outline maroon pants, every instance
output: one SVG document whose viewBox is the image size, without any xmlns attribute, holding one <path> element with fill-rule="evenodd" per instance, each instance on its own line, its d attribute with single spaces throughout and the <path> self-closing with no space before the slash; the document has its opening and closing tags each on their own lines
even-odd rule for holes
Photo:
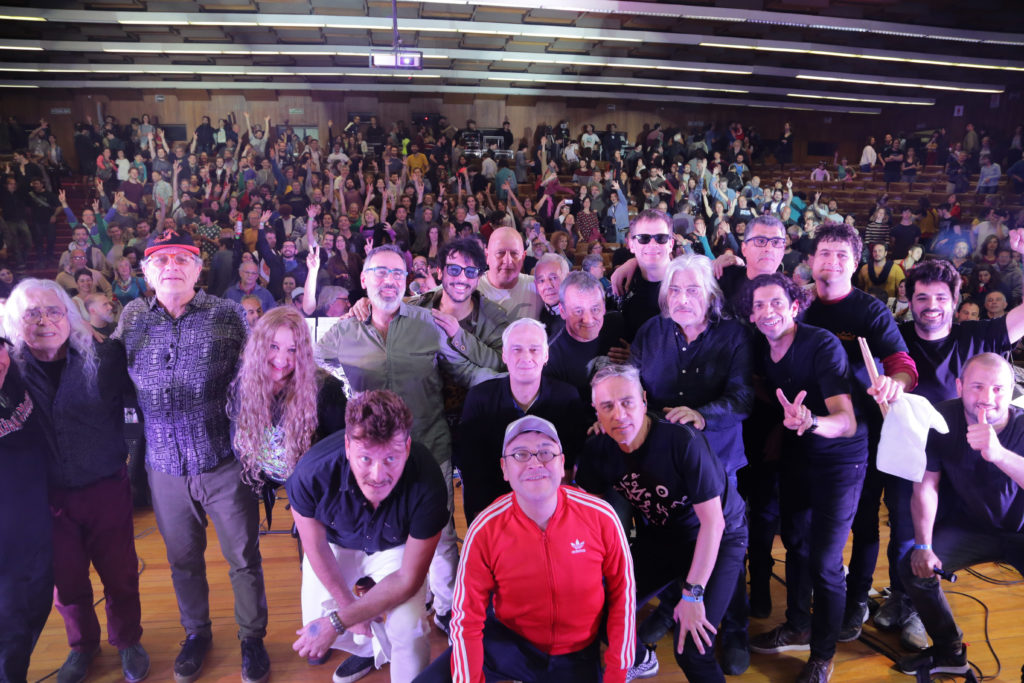
<svg viewBox="0 0 1024 683">
<path fill-rule="evenodd" d="M 104 588 L 109 643 L 120 650 L 138 643 L 142 635 L 137 556 L 134 543 L 132 498 L 126 468 L 115 475 L 81 488 L 71 489 L 50 488 L 50 506 L 53 524 L 55 603 L 64 620 L 69 645 L 72 649 L 89 652 L 99 646 L 100 626 L 95 612 L 92 585 L 90 579 L 90 564 L 94 565 Z"/>
</svg>

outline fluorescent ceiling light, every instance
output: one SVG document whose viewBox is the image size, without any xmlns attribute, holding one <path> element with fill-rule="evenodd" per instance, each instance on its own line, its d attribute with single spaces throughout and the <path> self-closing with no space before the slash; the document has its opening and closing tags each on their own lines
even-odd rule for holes
<svg viewBox="0 0 1024 683">
<path fill-rule="evenodd" d="M 804 48 L 792 48 L 769 45 L 748 44 L 702 41 L 697 45 L 703 47 L 789 53 L 810 54 L 870 60 L 924 64 L 931 65 L 996 70 L 1024 71 L 1024 67 L 973 62 L 965 62 L 902 56 L 865 53 L 852 53 Z"/>
<path fill-rule="evenodd" d="M 918 105 L 929 106 L 933 103 L 926 102 L 910 101 L 876 98 L 863 98 L 852 96 L 839 96 L 795 93 L 787 93 L 788 97 L 845 101 L 865 102 L 870 103 L 908 105 Z"/>
<path fill-rule="evenodd" d="M 43 47 L 25 46 L 0 45 L 0 50 L 6 50 L 29 51 L 43 51 Z"/>
<path fill-rule="evenodd" d="M 189 25 L 198 26 L 229 26 L 252 27 L 259 26 L 259 23 L 255 21 L 193 21 L 189 20 Z"/>
<path fill-rule="evenodd" d="M 187 25 L 190 23 L 186 20 L 166 20 L 162 19 L 158 20 L 154 19 L 118 19 L 117 22 L 122 25 L 146 25 L 155 26 L 178 25 Z"/>
<path fill-rule="evenodd" d="M 39 85 L 31 84 L 0 84 L 0 88 L 39 88 Z"/>
<path fill-rule="evenodd" d="M 936 90 L 969 92 L 991 94 L 996 94 L 1004 92 L 1005 88 L 976 88 L 948 85 L 916 83 L 912 82 L 888 80 L 856 78 L 852 75 L 836 76 L 828 76 L 802 73 L 797 75 L 796 79 L 816 80 L 821 81 L 851 83 L 897 87 L 911 87 Z"/>
<path fill-rule="evenodd" d="M 32 16 L 10 15 L 0 15 L 0 20 L 21 21 L 44 22 L 47 20 L 43 17 Z"/>
</svg>

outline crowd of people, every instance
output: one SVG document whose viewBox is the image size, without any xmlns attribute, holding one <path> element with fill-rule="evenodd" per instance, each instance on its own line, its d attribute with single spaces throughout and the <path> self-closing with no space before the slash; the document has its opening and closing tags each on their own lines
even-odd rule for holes
<svg viewBox="0 0 1024 683">
<path fill-rule="evenodd" d="M 658 673 L 657 643 L 671 632 L 674 659 L 689 681 L 719 681 L 747 670 L 751 653 L 810 652 L 797 681 L 828 682 L 839 643 L 856 640 L 865 622 L 900 633 L 903 671 L 967 672 L 966 648 L 936 575 L 994 559 L 1022 569 L 1024 413 L 1012 405 L 1014 347 L 1024 336 L 1024 229 L 1009 208 L 1018 186 L 989 194 L 997 154 L 1019 183 L 1020 128 L 1001 150 L 969 127 L 963 143 L 915 142 L 891 133 L 854 168 L 836 159 L 838 181 L 881 165 L 888 182 L 904 182 L 921 156 L 967 177 L 977 165 L 983 214 L 966 216 L 954 185 L 946 203 L 892 206 L 883 192 L 869 216 L 855 216 L 816 189 L 831 178 L 825 163 L 806 180 L 759 183 L 769 161 L 791 162 L 794 130 L 788 125 L 771 146 L 740 124 L 689 132 L 647 126 L 633 143 L 586 126 L 574 140 L 565 125 L 539 128 L 534 145 L 516 141 L 507 122 L 490 145 L 472 120 L 459 130 L 443 117 L 411 127 L 355 117 L 340 130 L 328 120 L 325 143 L 245 117 L 204 118 L 187 141 L 175 142 L 151 119 L 80 123 L 74 141 L 80 178 L 64 167 L 44 119 L 15 157 L 0 198 L 9 267 L 0 270 L 0 445 L 21 485 L 6 500 L 2 543 L 24 549 L 0 559 L 0 675 L 21 681 L 53 600 L 64 621 L 70 650 L 58 683 L 85 681 L 101 640 L 89 575 L 92 565 L 103 583 L 108 635 L 132 683 L 149 675 L 132 524 L 133 496 L 125 431 L 141 421 L 149 496 L 165 546 L 185 639 L 173 666 L 176 683 L 196 681 L 212 642 L 205 526 L 212 519 L 230 571 L 244 682 L 266 682 L 272 666 L 264 644 L 269 616 L 259 544 L 262 505 L 268 524 L 283 489 L 302 547 L 302 625 L 293 649 L 315 666 L 344 649 L 332 680 L 349 683 L 388 663 L 392 680 L 635 680 Z M 771 615 L 774 535 L 785 544 L 786 619 L 765 633 L 749 623 Z M 882 501 L 888 509 L 889 592 L 877 610 L 872 600 Z M 920 466 L 915 483 L 891 473 L 885 413 Z M 429 613 L 451 647 L 431 663 Z M 460 548 L 454 525 L 456 479 L 469 529 Z M 36 267 L 57 266 L 54 279 L 21 277 L 34 252 Z M 53 242 L 62 214 L 73 232 L 66 248 Z M 637 611 L 654 600 L 656 607 L 638 624 Z M 842 551 L 853 534 L 847 573 Z"/>
</svg>

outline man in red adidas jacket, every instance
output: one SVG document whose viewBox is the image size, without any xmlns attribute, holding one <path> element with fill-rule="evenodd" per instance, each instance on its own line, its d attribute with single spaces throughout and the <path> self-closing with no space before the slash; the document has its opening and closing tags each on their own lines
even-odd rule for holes
<svg viewBox="0 0 1024 683">
<path fill-rule="evenodd" d="M 560 484 L 564 477 L 564 454 L 554 426 L 542 418 L 527 415 L 506 428 L 501 461 L 502 472 L 514 492 L 500 497 L 477 517 L 467 532 L 457 575 L 451 625 L 451 647 L 416 679 L 416 683 L 453 680 L 457 683 L 481 683 L 486 680 L 510 680 L 594 682 L 602 680 L 599 631 L 604 624 L 608 639 L 603 680 L 607 683 L 623 683 L 634 658 L 635 624 L 635 589 L 632 563 L 627 540 L 613 509 L 600 498 Z"/>
</svg>

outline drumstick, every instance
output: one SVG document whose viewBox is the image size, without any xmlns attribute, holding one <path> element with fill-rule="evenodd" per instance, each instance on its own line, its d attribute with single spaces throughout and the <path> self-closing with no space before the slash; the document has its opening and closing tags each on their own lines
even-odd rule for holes
<svg viewBox="0 0 1024 683">
<path fill-rule="evenodd" d="M 874 385 L 879 375 L 873 357 L 869 348 L 867 340 L 863 337 L 857 337 L 864 362 L 866 366 L 871 383 Z M 887 415 L 889 407 L 887 402 L 883 402 L 879 403 L 879 407 L 883 415 L 883 417 Z"/>
</svg>

